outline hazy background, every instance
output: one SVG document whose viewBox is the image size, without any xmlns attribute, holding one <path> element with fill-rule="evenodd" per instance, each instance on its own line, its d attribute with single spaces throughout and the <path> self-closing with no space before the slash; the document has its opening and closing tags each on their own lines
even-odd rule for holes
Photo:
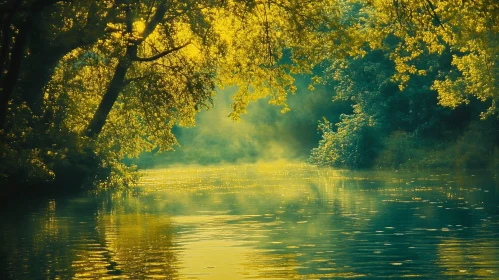
<svg viewBox="0 0 499 280">
<path fill-rule="evenodd" d="M 248 113 L 241 116 L 241 121 L 234 121 L 227 117 L 231 111 L 232 96 L 238 88 L 233 87 L 220 90 L 214 98 L 214 107 L 208 111 L 204 110 L 196 116 L 196 127 L 188 128 L 175 127 L 174 132 L 177 137 L 181 147 L 176 147 L 174 151 L 159 154 L 151 153 L 143 154 L 138 162 L 142 168 L 175 164 L 205 164 L 266 161 L 271 161 L 279 159 L 293 159 L 306 160 L 312 148 L 316 147 L 321 135 L 317 131 L 318 122 L 323 116 L 334 122 L 338 121 L 339 114 L 343 112 L 350 112 L 352 107 L 348 104 L 332 104 L 333 92 L 332 87 L 324 86 L 317 86 L 313 92 L 308 89 L 309 79 L 305 77 L 298 77 L 296 83 L 298 88 L 297 93 L 288 97 L 288 104 L 291 110 L 285 114 L 280 113 L 282 107 L 268 104 L 268 98 L 250 103 L 247 109 Z"/>
</svg>

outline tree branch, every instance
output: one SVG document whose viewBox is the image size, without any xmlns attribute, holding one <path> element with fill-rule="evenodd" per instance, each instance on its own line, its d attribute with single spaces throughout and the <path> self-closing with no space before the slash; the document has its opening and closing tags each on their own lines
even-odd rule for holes
<svg viewBox="0 0 499 280">
<path fill-rule="evenodd" d="M 161 2 L 157 9 L 155 14 L 152 16 L 151 20 L 147 23 L 146 27 L 140 37 L 142 37 L 142 40 L 144 40 L 153 32 L 156 27 L 161 21 L 165 15 L 167 10 L 166 1 L 161 1 Z"/>
<path fill-rule="evenodd" d="M 440 18 L 437 13 L 433 4 L 430 0 L 426 0 L 426 4 L 428 5 L 425 5 L 427 10 L 430 14 L 432 16 L 433 16 L 439 26 L 445 29 L 445 27 L 440 19 Z"/>
<path fill-rule="evenodd" d="M 125 79 L 123 83 L 124 83 L 124 86 L 126 86 L 130 84 L 131 83 L 135 83 L 133 82 L 139 81 L 145 79 L 144 77 L 134 77 L 136 78 L 131 78 Z"/>
<path fill-rule="evenodd" d="M 148 57 L 139 57 L 137 56 L 132 58 L 132 61 L 149 62 L 154 61 L 167 55 L 182 49 L 192 43 L 190 41 L 184 44 L 173 48 L 162 52 L 152 56 Z"/>
</svg>

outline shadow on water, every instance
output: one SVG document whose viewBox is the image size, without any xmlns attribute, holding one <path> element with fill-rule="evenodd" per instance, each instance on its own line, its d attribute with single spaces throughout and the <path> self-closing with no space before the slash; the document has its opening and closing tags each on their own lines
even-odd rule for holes
<svg viewBox="0 0 499 280">
<path fill-rule="evenodd" d="M 45 199 L 37 203 L 20 204 L 3 212 L 1 231 L 2 266 L 5 279 L 75 278 L 130 279 L 158 278 L 163 279 L 312 279 L 370 278 L 465 279 L 496 279 L 499 273 L 499 190 L 496 177 L 489 174 L 433 174 L 429 173 L 351 172 L 316 168 L 301 164 L 256 164 L 239 166 L 186 167 L 147 171 L 139 187 L 140 195 L 105 193 L 95 196 L 85 195 L 68 198 Z"/>
</svg>

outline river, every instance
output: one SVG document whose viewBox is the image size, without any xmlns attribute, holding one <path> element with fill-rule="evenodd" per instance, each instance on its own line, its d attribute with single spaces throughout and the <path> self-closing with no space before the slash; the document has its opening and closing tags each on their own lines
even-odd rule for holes
<svg viewBox="0 0 499 280">
<path fill-rule="evenodd" d="M 2 211 L 0 264 L 3 278 L 22 279 L 313 279 L 386 279 L 499 279 L 499 179 L 493 175 L 480 172 L 461 174 L 450 172 L 419 172 L 349 171 L 322 169 L 299 163 L 281 162 L 243 165 L 187 166 L 146 170 L 140 184 L 132 193 L 114 192 L 81 195 L 73 197 L 20 202 Z"/>
</svg>

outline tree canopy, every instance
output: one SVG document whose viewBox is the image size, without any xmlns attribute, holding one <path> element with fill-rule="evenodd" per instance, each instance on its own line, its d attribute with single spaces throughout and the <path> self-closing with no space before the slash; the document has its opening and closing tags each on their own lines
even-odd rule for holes
<svg viewBox="0 0 499 280">
<path fill-rule="evenodd" d="M 29 172 L 41 172 L 52 178 L 58 161 L 65 161 L 72 166 L 77 158 L 83 157 L 102 167 L 118 171 L 125 157 L 136 157 L 143 151 L 172 149 L 177 143 L 171 128 L 175 126 L 193 126 L 197 112 L 212 105 L 212 98 L 217 88 L 234 85 L 239 89 L 233 98 L 231 118 L 238 119 L 251 101 L 268 97 L 271 104 L 283 106 L 283 112 L 287 111 L 286 96 L 296 91 L 295 74 L 312 74 L 316 83 L 338 83 L 336 99 L 347 98 L 354 101 L 354 115 L 344 116 L 335 138 L 351 125 L 367 133 L 375 125 L 388 125 L 389 117 L 381 118 L 388 106 L 370 107 L 376 99 L 393 98 L 406 89 L 415 89 L 418 77 L 425 76 L 423 92 L 436 92 L 439 104 L 454 108 L 475 98 L 488 104 L 482 114 L 482 119 L 497 114 L 496 102 L 499 98 L 497 77 L 499 4 L 488 0 L 473 1 L 427 0 L 423 1 L 389 0 L 312 0 L 302 1 L 286 0 L 204 1 L 112 0 L 99 1 L 83 0 L 5 0 L 0 2 L 1 28 L 0 124 L 2 129 L 3 162 L 16 157 L 20 158 L 12 169 L 25 170 L 26 162 L 31 162 Z M 372 80 L 362 85 L 355 83 L 357 75 Z M 369 64 L 363 71 L 354 70 L 365 62 Z M 352 159 L 353 166 L 366 163 Z M 376 61 L 377 54 L 384 57 L 382 61 Z M 344 140 L 355 134 L 345 133 Z"/>
<path fill-rule="evenodd" d="M 335 125 L 326 120 L 319 125 L 324 137 L 312 152 L 311 161 L 316 164 L 355 167 L 389 166 L 397 168 L 402 164 L 408 167 L 418 166 L 435 167 L 445 166 L 472 167 L 484 167 L 489 160 L 484 150 L 494 151 L 497 138 L 497 108 L 498 90 L 496 81 L 498 48 L 497 33 L 498 5 L 492 1 L 350 1 L 352 7 L 349 25 L 355 28 L 365 45 L 361 49 L 366 52 L 362 55 L 334 61 L 328 69 L 327 76 L 332 77 L 335 88 L 334 100 L 351 100 L 354 104 L 352 114 L 344 115 L 339 123 Z M 480 124 L 473 119 L 478 110 L 480 118 L 489 120 Z M 469 129 L 464 135 L 460 135 L 464 129 Z"/>
<path fill-rule="evenodd" d="M 391 59 L 395 62 L 397 73 L 395 77 L 403 85 L 409 80 L 411 75 L 424 75 L 431 69 L 418 67 L 417 62 L 418 58 L 430 54 L 441 54 L 449 51 L 452 57 L 450 61 L 450 70 L 443 72 L 434 81 L 432 88 L 437 91 L 440 104 L 454 108 L 460 104 L 469 102 L 471 95 L 483 101 L 490 101 L 490 107 L 484 112 L 483 117 L 497 113 L 496 105 L 499 97 L 499 91 L 497 79 L 499 72 L 498 64 L 499 46 L 499 4 L 495 1 L 482 0 L 478 1 L 424 0 L 426 1 L 354 1 L 362 5 L 358 24 L 369 28 L 364 28 L 364 33 L 371 47 L 376 48 L 382 47 L 384 38 L 394 36 L 399 39 L 396 49 L 391 54 Z"/>
</svg>

